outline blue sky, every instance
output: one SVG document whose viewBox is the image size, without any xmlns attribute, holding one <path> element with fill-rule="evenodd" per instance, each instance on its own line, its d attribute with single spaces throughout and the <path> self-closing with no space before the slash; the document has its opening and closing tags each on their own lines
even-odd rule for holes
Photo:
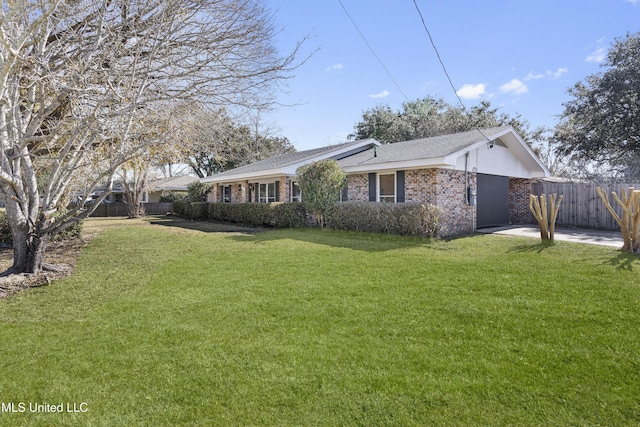
<svg viewBox="0 0 640 427">
<path fill-rule="evenodd" d="M 640 0 L 497 0 L 484 2 L 475 0 L 416 0 L 458 94 L 467 108 L 484 99 L 507 114 L 519 113 L 533 126 L 553 126 L 562 110 L 562 103 L 568 100 L 567 89 L 588 75 L 598 72 L 607 50 L 615 39 L 640 31 Z M 289 51 L 306 35 L 310 36 L 303 46 L 303 54 L 318 50 L 286 84 L 287 93 L 279 96 L 279 103 L 299 105 L 279 108 L 268 117 L 299 150 L 344 142 L 365 110 L 384 103 L 397 111 L 403 102 L 432 95 L 457 104 L 457 99 L 431 45 L 413 0 L 340 0 L 394 80 L 392 80 L 361 37 L 338 0 L 266 0 L 273 12 L 276 27 L 281 29 L 277 37 L 277 45 L 283 53 Z"/>
</svg>

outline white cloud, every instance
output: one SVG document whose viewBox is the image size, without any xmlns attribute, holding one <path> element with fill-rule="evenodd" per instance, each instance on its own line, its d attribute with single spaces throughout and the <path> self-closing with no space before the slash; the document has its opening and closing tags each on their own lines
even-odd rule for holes
<svg viewBox="0 0 640 427">
<path fill-rule="evenodd" d="M 520 80 L 516 78 L 500 86 L 500 92 L 505 93 L 512 93 L 517 95 L 527 93 L 528 89 L 526 85 Z"/>
<path fill-rule="evenodd" d="M 472 84 L 465 84 L 455 93 L 462 98 L 467 99 L 477 99 L 486 93 L 486 85 L 484 84 L 470 85 Z"/>
<path fill-rule="evenodd" d="M 385 90 L 381 92 L 376 94 L 370 94 L 369 97 L 372 98 L 376 99 L 377 98 L 384 98 L 386 97 L 391 93 L 387 90 Z"/>
<path fill-rule="evenodd" d="M 547 71 L 547 75 L 553 79 L 557 79 L 563 75 L 567 73 L 568 73 L 568 69 L 564 68 L 558 68 L 555 72 L 551 71 Z"/>
<path fill-rule="evenodd" d="M 585 60 L 588 62 L 600 63 L 601 62 L 605 59 L 606 55 L 606 49 L 603 47 L 601 47 L 596 50 L 587 56 Z"/>
<path fill-rule="evenodd" d="M 336 64 L 335 64 L 324 69 L 325 72 L 338 71 L 342 71 L 343 67 L 343 65 L 342 63 L 338 63 Z"/>
<path fill-rule="evenodd" d="M 524 81 L 537 80 L 541 79 L 545 77 L 545 75 L 540 73 L 535 74 L 531 72 L 529 72 L 527 76 L 524 78 L 523 79 Z"/>
</svg>

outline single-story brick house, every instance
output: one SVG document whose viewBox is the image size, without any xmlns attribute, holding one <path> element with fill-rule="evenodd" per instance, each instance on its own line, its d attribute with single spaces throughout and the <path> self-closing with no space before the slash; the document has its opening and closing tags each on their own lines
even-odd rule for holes
<svg viewBox="0 0 640 427">
<path fill-rule="evenodd" d="M 277 156 L 202 179 L 203 182 L 215 184 L 209 196 L 209 202 L 274 202 L 278 201 L 299 202 L 303 197 L 296 183 L 296 169 L 302 165 L 328 158 L 336 159 L 347 174 L 347 184 L 341 200 L 405 203 L 429 203 L 441 207 L 446 213 L 445 233 L 451 235 L 471 233 L 480 227 L 505 224 L 532 223 L 528 205 L 532 182 L 550 175 L 548 170 L 512 127 L 504 126 L 492 128 L 383 145 L 372 139 L 359 140 L 342 144 Z"/>
</svg>

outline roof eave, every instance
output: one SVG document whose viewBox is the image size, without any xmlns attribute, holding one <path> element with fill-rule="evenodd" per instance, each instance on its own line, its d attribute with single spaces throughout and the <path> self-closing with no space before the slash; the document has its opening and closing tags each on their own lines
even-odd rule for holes
<svg viewBox="0 0 640 427">
<path fill-rule="evenodd" d="M 366 164 L 347 166 L 343 167 L 344 172 L 352 174 L 356 173 L 391 170 L 401 170 L 427 168 L 447 168 L 452 167 L 456 164 L 448 161 L 443 157 L 436 157 L 438 158 L 419 159 L 406 161 L 388 162 L 382 163 Z"/>
</svg>

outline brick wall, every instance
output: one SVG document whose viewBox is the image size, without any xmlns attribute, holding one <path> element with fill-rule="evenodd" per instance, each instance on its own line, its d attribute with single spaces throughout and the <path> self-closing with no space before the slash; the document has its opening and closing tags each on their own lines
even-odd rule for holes
<svg viewBox="0 0 640 427">
<path fill-rule="evenodd" d="M 436 176 L 436 205 L 444 211 L 446 219 L 441 235 L 445 236 L 466 234 L 475 232 L 476 206 L 467 204 L 467 184 L 476 189 L 476 175 L 470 172 L 467 177 L 464 171 L 460 171 L 441 169 L 437 169 Z"/>
<path fill-rule="evenodd" d="M 412 203 L 424 203 L 435 204 L 437 199 L 436 191 L 437 185 L 437 169 L 422 169 L 420 170 L 410 170 L 405 172 L 405 202 Z"/>
<path fill-rule="evenodd" d="M 368 174 L 364 174 L 358 174 L 348 175 L 347 179 L 348 193 L 348 201 L 369 201 L 368 184 Z"/>
<path fill-rule="evenodd" d="M 218 184 L 214 184 L 211 188 L 207 195 L 207 201 L 210 203 L 214 203 L 219 202 L 220 198 L 220 193 L 221 189 Z"/>
<path fill-rule="evenodd" d="M 243 181 L 245 182 L 231 184 L 231 202 L 236 203 L 246 202 L 248 197 L 248 181 Z"/>
<path fill-rule="evenodd" d="M 279 184 L 279 193 L 277 197 L 277 200 L 281 202 L 286 202 L 290 201 L 290 196 L 289 189 L 291 181 L 286 176 L 282 176 L 278 178 Z"/>
<path fill-rule="evenodd" d="M 509 220 L 511 224 L 534 224 L 535 221 L 529 209 L 529 197 L 533 190 L 532 186 L 535 180 L 520 178 L 509 178 Z"/>
</svg>

